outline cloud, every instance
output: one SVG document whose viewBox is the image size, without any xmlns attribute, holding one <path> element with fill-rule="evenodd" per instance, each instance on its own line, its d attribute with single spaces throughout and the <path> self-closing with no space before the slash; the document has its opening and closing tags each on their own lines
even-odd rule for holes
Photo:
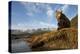
<svg viewBox="0 0 80 54">
<path fill-rule="evenodd" d="M 27 23 L 23 23 L 15 24 L 17 25 L 12 24 L 11 29 L 23 30 L 32 29 L 45 28 L 57 28 L 55 24 L 50 24 L 46 22 L 41 21 L 39 22 L 29 24 Z"/>
<path fill-rule="evenodd" d="M 54 15 L 54 11 L 49 5 L 47 8 L 47 12 L 46 13 L 48 18 L 48 22 L 50 25 L 52 20 L 53 20 Z"/>
<path fill-rule="evenodd" d="M 50 6 L 50 4 L 40 3 L 34 3 L 24 2 L 20 2 L 24 7 L 26 10 L 26 14 L 30 16 L 34 15 L 38 13 L 40 13 L 44 14 L 42 13 L 47 14 L 48 18 L 54 17 L 53 16 L 53 12 L 54 12 Z"/>
<path fill-rule="evenodd" d="M 16 30 L 20 30 L 24 31 L 28 29 L 33 29 L 33 27 L 29 26 L 26 24 L 16 24 L 18 25 L 13 25 L 12 24 L 11 29 Z M 34 29 L 35 29 L 35 28 L 34 27 Z"/>
<path fill-rule="evenodd" d="M 55 28 L 56 26 L 56 25 L 43 22 L 40 22 L 41 25 L 47 27 L 51 28 Z"/>
<path fill-rule="evenodd" d="M 44 16 L 48 17 L 44 19 L 46 20 L 48 20 L 48 22 L 44 22 L 44 20 L 43 21 L 37 20 L 35 17 L 35 21 L 37 22 L 31 22 L 23 23 L 11 26 L 14 27 L 12 28 L 24 30 L 27 29 L 40 28 L 46 28 L 51 27 L 49 28 L 54 27 L 52 28 L 56 27 L 56 25 L 51 23 L 54 13 L 54 11 L 51 7 L 50 4 L 47 4 L 43 3 L 45 4 L 41 3 L 35 3 L 23 2 L 19 2 L 23 5 L 21 6 L 24 6 L 26 14 L 25 12 L 25 14 L 29 16 L 34 16 L 35 15 L 36 18 L 37 16 L 35 14 L 39 14 L 37 15 L 41 14 L 43 15 L 44 14 L 43 18 Z M 42 15 L 40 15 L 40 16 L 41 16 Z M 47 19 L 47 18 L 48 18 L 49 19 Z M 32 18 L 32 20 L 33 20 L 33 19 Z M 25 26 L 25 24 L 26 24 L 26 25 Z"/>
<path fill-rule="evenodd" d="M 66 12 L 69 5 L 63 5 L 61 8 L 62 11 L 65 12 Z"/>
<path fill-rule="evenodd" d="M 37 11 L 36 5 L 34 3 L 24 2 L 20 2 L 24 7 L 26 11 L 26 15 L 31 16 L 33 16 Z"/>
<path fill-rule="evenodd" d="M 47 12 L 48 17 L 52 17 L 53 15 L 53 11 L 49 6 Z"/>
<path fill-rule="evenodd" d="M 49 17 L 52 16 L 53 11 L 51 7 L 50 8 L 49 4 L 41 3 L 34 3 L 24 2 L 20 2 L 24 7 L 26 10 L 26 14 L 30 16 L 34 15 L 38 13 L 45 13 L 45 15 L 47 11 L 47 14 Z"/>
<path fill-rule="evenodd" d="M 26 15 L 31 16 L 33 16 L 33 13 L 32 12 L 28 12 L 27 14 L 26 12 Z"/>
<path fill-rule="evenodd" d="M 24 27 L 20 24 L 16 24 L 18 25 L 13 25 L 12 24 L 11 29 L 18 30 L 23 30 L 28 29 Z"/>
<path fill-rule="evenodd" d="M 26 15 L 31 16 L 32 16 L 39 13 L 45 13 L 47 9 L 48 5 L 39 3 L 34 3 L 24 2 L 20 2 L 24 7 L 26 11 Z"/>
</svg>

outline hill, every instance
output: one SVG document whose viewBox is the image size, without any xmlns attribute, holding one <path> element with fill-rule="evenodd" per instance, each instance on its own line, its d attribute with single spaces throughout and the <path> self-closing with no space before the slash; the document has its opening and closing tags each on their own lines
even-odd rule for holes
<svg viewBox="0 0 80 54">
<path fill-rule="evenodd" d="M 39 51 L 49 50 L 53 50 L 57 49 L 55 50 L 64 49 L 74 49 L 78 47 L 77 44 L 78 46 L 78 40 L 77 42 L 78 37 L 77 34 L 77 30 L 73 28 L 65 28 L 59 31 L 54 31 L 50 32 L 37 36 L 33 36 L 29 38 L 26 39 L 27 42 L 31 44 L 28 45 L 32 48 L 33 51 Z"/>
<path fill-rule="evenodd" d="M 76 15 L 73 19 L 72 17 L 71 23 L 71 27 L 76 28 L 78 28 L 78 15 Z"/>
</svg>

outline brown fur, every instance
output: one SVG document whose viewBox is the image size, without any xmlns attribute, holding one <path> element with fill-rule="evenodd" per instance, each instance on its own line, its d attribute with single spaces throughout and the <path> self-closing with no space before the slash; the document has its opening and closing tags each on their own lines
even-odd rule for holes
<svg viewBox="0 0 80 54">
<path fill-rule="evenodd" d="M 56 11 L 56 18 L 58 22 L 58 29 L 56 30 L 59 30 L 63 28 L 69 28 L 70 26 L 70 22 L 68 18 L 61 12 L 63 11 Z"/>
</svg>

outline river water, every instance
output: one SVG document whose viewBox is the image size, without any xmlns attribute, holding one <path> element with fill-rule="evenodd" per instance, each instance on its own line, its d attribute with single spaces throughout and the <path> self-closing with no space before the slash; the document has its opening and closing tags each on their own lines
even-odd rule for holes
<svg viewBox="0 0 80 54">
<path fill-rule="evenodd" d="M 16 39 L 18 40 L 12 40 L 11 49 L 13 53 L 22 52 L 27 52 L 31 51 L 31 49 L 28 45 L 28 43 L 21 39 Z"/>
</svg>

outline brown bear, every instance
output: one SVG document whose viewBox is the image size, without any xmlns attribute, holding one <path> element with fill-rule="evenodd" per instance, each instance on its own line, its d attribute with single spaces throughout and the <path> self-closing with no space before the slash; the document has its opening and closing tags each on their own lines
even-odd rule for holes
<svg viewBox="0 0 80 54">
<path fill-rule="evenodd" d="M 58 26 L 57 30 L 59 30 L 63 28 L 69 28 L 70 26 L 70 20 L 63 14 L 61 10 L 56 10 L 56 18 L 58 22 Z"/>
</svg>

